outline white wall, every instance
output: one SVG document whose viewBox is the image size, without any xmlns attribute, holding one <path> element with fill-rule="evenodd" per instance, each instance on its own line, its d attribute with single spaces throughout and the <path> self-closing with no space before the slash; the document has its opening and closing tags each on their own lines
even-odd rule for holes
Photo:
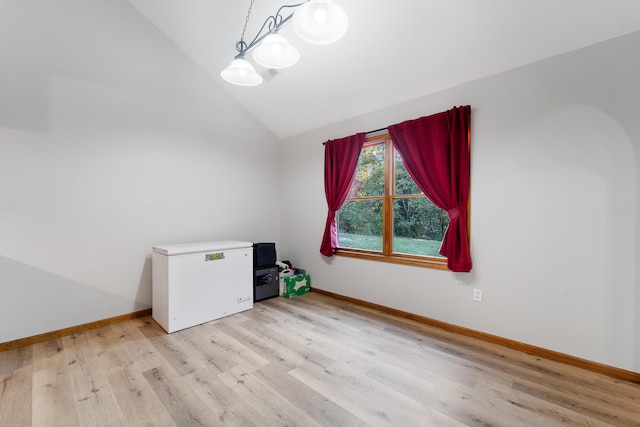
<svg viewBox="0 0 640 427">
<path fill-rule="evenodd" d="M 278 187 L 276 138 L 250 115 L 125 1 L 23 0 L 2 2 L 0 20 L 0 234 L 0 325 L 0 343 L 121 314 L 151 306 L 150 252 L 153 245 L 213 240 L 279 241 L 280 205 L 269 190 Z"/>
<path fill-rule="evenodd" d="M 634 34 L 530 65 L 288 139 L 281 145 L 287 167 L 283 169 L 283 193 L 291 196 L 282 203 L 284 255 L 310 272 L 314 287 L 629 370 L 640 372 L 640 287 L 637 275 L 639 233 L 638 220 L 638 150 L 640 143 L 640 84 L 640 60 L 637 54 L 640 33 Z M 464 103 L 472 106 L 471 244 L 474 269 L 467 274 L 338 257 L 327 259 L 318 253 L 326 215 L 323 181 L 323 141 L 443 111 Z M 472 302 L 473 287 L 484 289 L 484 303 Z"/>
</svg>

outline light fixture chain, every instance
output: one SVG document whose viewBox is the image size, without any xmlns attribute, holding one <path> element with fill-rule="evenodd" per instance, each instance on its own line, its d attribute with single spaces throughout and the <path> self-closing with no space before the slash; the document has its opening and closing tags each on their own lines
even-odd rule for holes
<svg viewBox="0 0 640 427">
<path fill-rule="evenodd" d="M 244 41 L 244 37 L 247 27 L 254 2 L 254 0 L 251 0 L 247 15 L 240 40 L 243 41 Z"/>
</svg>

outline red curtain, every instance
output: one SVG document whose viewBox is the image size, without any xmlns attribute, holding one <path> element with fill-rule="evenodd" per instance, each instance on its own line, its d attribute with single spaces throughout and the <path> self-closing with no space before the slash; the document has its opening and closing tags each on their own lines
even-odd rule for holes
<svg viewBox="0 0 640 427">
<path fill-rule="evenodd" d="M 365 140 L 365 133 L 359 133 L 352 136 L 334 140 L 330 140 L 325 143 L 325 191 L 328 208 L 328 212 L 325 229 L 320 250 L 321 254 L 328 257 L 333 256 L 338 244 L 338 239 L 336 219 L 336 214 L 346 199 L 356 172 L 359 156 Z"/>
<path fill-rule="evenodd" d="M 388 127 L 393 143 L 402 157 L 407 171 L 425 195 L 439 208 L 447 211 L 451 222 L 445 233 L 440 251 L 441 255 L 447 257 L 448 267 L 451 271 L 462 272 L 470 272 L 472 265 L 469 247 L 467 209 L 470 175 L 470 106 L 463 106 L 430 116 L 408 121 Z"/>
</svg>

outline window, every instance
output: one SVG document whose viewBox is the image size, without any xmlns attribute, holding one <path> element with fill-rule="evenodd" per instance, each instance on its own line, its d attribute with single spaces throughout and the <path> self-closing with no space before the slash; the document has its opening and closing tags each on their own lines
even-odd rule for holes
<svg viewBox="0 0 640 427">
<path fill-rule="evenodd" d="M 449 223 L 449 217 L 446 212 L 438 208 L 421 192 L 404 167 L 401 156 L 393 146 L 387 132 L 366 139 L 359 158 L 356 175 L 346 200 L 337 215 L 338 237 L 339 246 L 336 254 L 399 263 L 447 269 L 446 259 L 438 253 L 445 232 Z"/>
</svg>

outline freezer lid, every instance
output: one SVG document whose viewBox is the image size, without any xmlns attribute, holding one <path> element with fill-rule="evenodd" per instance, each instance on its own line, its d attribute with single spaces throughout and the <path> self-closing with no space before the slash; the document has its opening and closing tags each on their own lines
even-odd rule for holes
<svg viewBox="0 0 640 427">
<path fill-rule="evenodd" d="M 251 248 L 253 244 L 252 242 L 240 241 L 214 241 L 210 242 L 203 242 L 183 244 L 179 244 L 156 246 L 153 247 L 153 252 L 169 256 L 176 255 L 181 255 L 195 253 L 208 252 L 237 249 L 247 248 Z"/>
</svg>

